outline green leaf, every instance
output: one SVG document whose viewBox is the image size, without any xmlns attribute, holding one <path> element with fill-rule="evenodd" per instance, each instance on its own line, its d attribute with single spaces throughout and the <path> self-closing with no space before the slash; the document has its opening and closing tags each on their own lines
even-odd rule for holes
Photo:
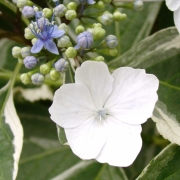
<svg viewBox="0 0 180 180">
<path fill-rule="evenodd" d="M 0 145 L 1 143 L 0 150 L 0 179 L 4 180 L 11 179 L 15 179 L 17 175 L 18 167 L 18 163 L 22 147 L 23 132 L 22 127 L 20 123 L 19 117 L 17 115 L 16 111 L 14 107 L 13 100 L 12 92 L 7 91 L 12 87 L 10 87 L 10 83 L 8 83 L 5 87 L 0 90 Z"/>
<path fill-rule="evenodd" d="M 151 2 L 147 3 L 144 3 L 144 9 L 141 11 L 140 12 L 134 11 L 127 9 L 120 9 L 121 12 L 127 14 L 127 19 L 124 21 L 119 23 L 119 25 L 120 26 L 115 26 L 116 33 L 114 33 L 118 36 L 120 36 L 120 42 L 118 43 L 122 44 L 121 49 L 121 54 L 122 54 L 128 50 L 134 45 L 149 35 L 151 31 L 155 21 L 158 13 L 161 6 L 161 2 Z M 112 30 L 111 32 L 108 33 L 112 33 Z M 117 28 L 119 27 L 119 30 Z"/>
<path fill-rule="evenodd" d="M 157 64 L 159 64 L 180 54 L 180 48 L 179 44 L 180 36 L 176 28 L 172 27 L 173 28 L 168 28 L 160 31 L 146 38 L 134 46 L 121 56 L 115 59 L 108 64 L 112 67 L 130 66 L 131 67 L 145 68 L 151 67 Z"/>
<path fill-rule="evenodd" d="M 180 146 L 179 146 L 175 144 L 170 144 L 153 159 L 150 163 L 142 172 L 136 180 L 164 180 L 162 179 L 171 180 L 178 180 L 180 176 L 180 165 L 179 167 L 180 159 L 180 155 L 179 157 L 180 151 Z"/>
</svg>

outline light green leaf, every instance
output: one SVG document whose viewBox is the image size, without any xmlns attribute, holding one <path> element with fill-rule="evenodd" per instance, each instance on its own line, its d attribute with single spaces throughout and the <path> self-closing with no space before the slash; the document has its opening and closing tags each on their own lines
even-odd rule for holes
<svg viewBox="0 0 180 180">
<path fill-rule="evenodd" d="M 118 43 L 122 44 L 121 49 L 121 54 L 122 54 L 128 50 L 134 45 L 149 35 L 151 31 L 161 6 L 161 2 L 151 2 L 147 3 L 144 3 L 144 9 L 141 11 L 140 12 L 134 11 L 127 9 L 120 9 L 121 12 L 127 14 L 127 19 L 124 21 L 119 23 L 119 27 L 117 26 L 114 28 L 116 32 L 115 34 L 119 36 L 120 34 L 120 42 Z M 117 1 L 116 1 L 117 3 L 119 2 Z M 117 28 L 119 29 L 117 30 L 116 30 Z M 119 35 L 118 33 L 119 31 Z"/>
<path fill-rule="evenodd" d="M 8 87 L 9 89 L 10 87 L 10 83 L 0 90 L 0 143 L 1 144 L 0 149 L 0 170 L 1 168 L 0 175 L 0 179 L 4 180 L 13 179 L 13 180 L 16 178 L 18 170 L 18 164 L 23 142 L 23 132 L 21 124 L 16 112 L 13 101 L 13 99 L 12 90 L 9 95 Z"/>
<path fill-rule="evenodd" d="M 179 146 L 175 144 L 170 144 L 153 159 L 150 163 L 142 172 L 138 177 L 136 180 L 165 180 L 163 179 L 170 180 L 178 180 L 180 176 L 180 165 L 179 167 L 180 159 L 180 155 L 179 157 L 180 151 L 180 146 Z"/>
<path fill-rule="evenodd" d="M 180 40 L 180 36 L 176 28 L 172 27 L 173 28 L 168 28 L 160 31 L 146 38 L 134 46 L 121 56 L 115 59 L 108 64 L 112 67 L 115 67 L 128 66 L 132 67 L 145 68 L 145 69 L 153 66 L 159 63 L 163 62 L 180 54 L 180 46 L 179 42 Z"/>
<path fill-rule="evenodd" d="M 159 132 L 164 138 L 169 140 L 170 142 L 175 143 L 179 145 L 180 145 L 180 124 L 177 122 L 176 117 L 175 115 L 171 114 L 168 112 L 167 111 L 166 105 L 160 102 L 156 103 L 156 106 L 154 110 L 152 118 L 155 123 L 156 121 L 156 126 Z"/>
</svg>

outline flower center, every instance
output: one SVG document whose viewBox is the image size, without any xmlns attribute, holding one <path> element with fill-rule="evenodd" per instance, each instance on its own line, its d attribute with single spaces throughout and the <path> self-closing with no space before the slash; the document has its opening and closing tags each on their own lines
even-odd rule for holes
<svg viewBox="0 0 180 180">
<path fill-rule="evenodd" d="M 96 118 L 101 121 L 104 119 L 105 119 L 106 115 L 106 110 L 103 108 L 101 108 L 97 111 Z"/>
</svg>

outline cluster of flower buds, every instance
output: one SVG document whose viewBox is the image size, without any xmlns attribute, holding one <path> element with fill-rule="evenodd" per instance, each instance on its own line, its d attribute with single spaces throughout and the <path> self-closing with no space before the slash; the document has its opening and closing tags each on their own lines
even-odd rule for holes
<svg viewBox="0 0 180 180">
<path fill-rule="evenodd" d="M 24 36 L 27 40 L 31 40 L 32 46 L 20 48 L 21 47 L 14 47 L 12 51 L 13 56 L 21 60 L 26 68 L 31 70 L 30 71 L 21 75 L 21 79 L 24 84 L 32 83 L 36 85 L 40 85 L 44 82 L 45 78 L 49 78 L 53 81 L 59 80 L 60 74 L 66 72 L 69 62 L 72 68 L 76 63 L 72 64 L 72 59 L 81 61 L 78 64 L 88 59 L 87 53 L 94 52 L 99 53 L 99 56 L 95 55 L 92 59 L 96 61 L 104 61 L 104 57 L 101 55 L 106 55 L 113 56 L 117 55 L 118 49 L 117 51 L 118 39 L 113 35 L 107 35 L 104 26 L 111 24 L 114 21 L 121 21 L 126 19 L 126 14 L 121 13 L 115 6 L 113 14 L 106 10 L 102 12 L 107 6 L 112 5 L 111 0 L 102 0 L 98 1 L 90 0 L 81 0 L 77 3 L 71 2 L 64 4 L 61 3 L 57 0 L 53 0 L 54 4 L 55 4 L 53 8 L 42 8 L 38 7 L 32 2 L 28 0 L 16 0 L 14 2 L 20 10 L 25 18 L 29 19 L 29 24 L 24 31 Z M 73 32 L 69 30 L 69 24 L 75 19 L 79 19 L 79 23 L 76 27 Z M 95 19 L 93 14 L 85 15 L 87 10 L 93 8 L 100 11 Z M 86 19 L 93 19 L 93 23 L 86 22 Z M 75 34 L 77 38 L 73 38 Z"/>
</svg>

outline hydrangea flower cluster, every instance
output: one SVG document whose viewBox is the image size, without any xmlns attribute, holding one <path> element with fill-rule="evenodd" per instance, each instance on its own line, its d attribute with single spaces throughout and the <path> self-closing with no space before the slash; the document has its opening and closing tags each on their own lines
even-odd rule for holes
<svg viewBox="0 0 180 180">
<path fill-rule="evenodd" d="M 36 85 L 41 85 L 44 81 L 37 82 L 37 79 L 34 79 L 32 75 L 37 73 L 37 75 L 41 74 L 44 78 L 43 79 L 49 78 L 53 81 L 59 80 L 60 74 L 65 72 L 69 63 L 74 70 L 82 61 L 87 60 L 86 52 L 98 52 L 99 56 L 92 57 L 95 60 L 104 60 L 103 55 L 116 56 L 118 51 L 117 52 L 118 39 L 113 35 L 109 35 L 105 36 L 106 32 L 103 26 L 110 25 L 114 21 L 121 21 L 126 19 L 126 15 L 122 13 L 116 8 L 113 13 L 106 11 L 102 12 L 102 10 L 106 5 L 112 2 L 106 0 L 97 2 L 93 0 L 79 0 L 79 4 L 73 2 L 62 4 L 57 0 L 54 1 L 54 8 L 42 8 L 38 7 L 32 2 L 25 0 L 18 0 L 14 2 L 20 10 L 25 18 L 29 19 L 29 25 L 25 30 L 24 37 L 32 42 L 32 46 L 20 48 L 21 47 L 14 47 L 12 51 L 13 56 L 23 61 L 25 67 L 31 71 L 22 74 L 21 79 L 24 84 L 32 83 Z M 76 41 L 69 36 L 69 24 L 76 19 L 78 19 L 79 23 L 74 31 L 76 35 Z M 93 14 L 86 16 L 86 12 L 90 7 L 99 10 L 99 14 L 95 19 Z M 56 64 L 62 59 L 64 59 L 59 65 L 63 66 L 56 68 Z M 74 63 L 69 61 L 69 57 L 75 59 Z M 91 18 L 94 22 L 88 23 Z M 63 71 L 59 71 L 60 69 L 64 69 Z M 65 68 L 62 64 L 65 64 Z M 77 62 L 77 60 L 81 61 Z"/>
<path fill-rule="evenodd" d="M 108 68 L 104 62 L 95 62 L 105 60 L 107 56 L 116 56 L 118 53 L 118 38 L 113 34 L 107 34 L 105 27 L 110 25 L 116 21 L 120 22 L 126 19 L 126 14 L 122 13 L 111 0 L 103 0 L 99 1 L 89 0 L 79 0 L 79 3 L 71 2 L 62 4 L 57 0 L 53 0 L 50 5 L 54 8 L 43 8 L 37 7 L 34 3 L 27 0 L 17 0 L 16 4 L 24 17 L 29 19 L 29 23 L 24 32 L 24 36 L 27 40 L 31 41 L 32 45 L 25 47 L 13 47 L 12 52 L 13 56 L 23 63 L 28 70 L 20 76 L 22 83 L 26 84 L 42 85 L 48 78 L 53 82 L 57 81 L 62 77 L 64 83 L 66 78 L 70 73 L 73 80 L 73 75 L 75 72 L 75 83 L 65 84 L 58 89 L 55 94 L 53 103 L 49 110 L 52 119 L 55 123 L 64 128 L 68 143 L 75 154 L 83 159 L 95 159 L 102 163 L 106 162 L 114 166 L 129 166 L 136 158 L 142 146 L 141 134 L 141 124 L 145 122 L 151 115 L 157 99 L 158 80 L 154 75 L 146 74 L 144 70 L 127 67 L 118 68 L 111 75 Z M 143 1 L 136 0 L 130 5 L 136 10 L 140 10 L 143 6 Z M 96 9 L 98 15 L 90 14 L 88 10 L 92 8 Z M 78 23 L 74 30 L 69 28 L 72 22 Z M 107 11 L 106 6 L 112 6 L 114 11 Z M 89 60 L 88 52 L 92 55 L 91 60 Z"/>
</svg>

